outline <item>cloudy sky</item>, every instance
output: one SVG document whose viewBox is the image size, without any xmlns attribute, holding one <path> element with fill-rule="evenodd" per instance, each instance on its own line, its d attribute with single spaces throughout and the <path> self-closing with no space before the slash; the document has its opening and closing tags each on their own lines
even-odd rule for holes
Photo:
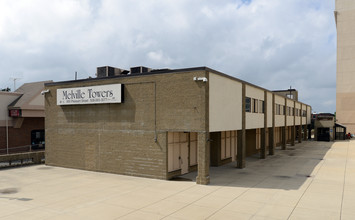
<svg viewBox="0 0 355 220">
<path fill-rule="evenodd" d="M 334 0 L 186 0 L 101 0 L 0 0 L 0 88 L 10 87 L 13 91 L 13 79 L 17 77 L 16 87 L 27 82 L 49 80 L 60 81 L 73 80 L 76 70 L 79 78 L 95 77 L 96 67 L 107 65 L 127 69 L 132 66 L 142 65 L 153 68 L 183 68 L 201 66 L 206 66 L 271 90 L 287 89 L 291 86 L 299 91 L 299 100 L 312 106 L 315 112 L 335 112 L 336 62 L 336 30 L 334 18 Z"/>
</svg>

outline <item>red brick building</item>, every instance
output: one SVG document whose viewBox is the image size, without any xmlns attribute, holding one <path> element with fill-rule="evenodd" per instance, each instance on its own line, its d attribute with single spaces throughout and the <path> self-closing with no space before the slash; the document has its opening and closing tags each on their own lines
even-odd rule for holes
<svg viewBox="0 0 355 220">
<path fill-rule="evenodd" d="M 41 92 L 44 88 L 44 84 L 51 81 L 43 81 L 41 82 L 26 83 L 13 92 L 7 92 L 1 91 L 0 94 L 0 154 L 16 152 L 29 150 L 31 143 L 31 132 L 33 131 L 44 130 L 44 98 Z"/>
</svg>

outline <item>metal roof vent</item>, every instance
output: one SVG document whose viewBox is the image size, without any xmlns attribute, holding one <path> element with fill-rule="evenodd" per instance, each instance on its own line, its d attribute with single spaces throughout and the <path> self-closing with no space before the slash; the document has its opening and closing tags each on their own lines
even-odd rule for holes
<svg viewBox="0 0 355 220">
<path fill-rule="evenodd" d="M 131 67 L 130 70 L 130 74 L 135 74 L 146 73 L 151 72 L 151 68 L 146 67 L 142 66 L 137 66 L 139 67 Z"/>
<path fill-rule="evenodd" d="M 127 70 L 121 69 L 109 66 L 104 66 L 102 67 L 97 67 L 97 72 L 96 74 L 97 78 L 107 77 L 114 76 L 122 75 L 126 75 L 130 72 Z"/>
</svg>

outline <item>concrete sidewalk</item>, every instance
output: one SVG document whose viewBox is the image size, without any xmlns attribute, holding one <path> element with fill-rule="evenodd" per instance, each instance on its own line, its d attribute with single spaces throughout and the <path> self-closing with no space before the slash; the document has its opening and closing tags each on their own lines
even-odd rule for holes
<svg viewBox="0 0 355 220">
<path fill-rule="evenodd" d="M 345 141 L 332 143 L 320 142 L 304 142 L 293 147 L 288 146 L 286 151 L 276 150 L 276 155 L 268 157 L 264 160 L 248 157 L 246 169 L 235 169 L 233 164 L 211 169 L 211 184 L 206 186 L 202 185 L 196 185 L 193 180 L 197 173 L 191 173 L 182 177 L 179 181 L 170 181 L 141 178 L 38 165 L 0 170 L 0 219 L 158 219 L 354 219 L 355 213 L 355 141 Z"/>
</svg>

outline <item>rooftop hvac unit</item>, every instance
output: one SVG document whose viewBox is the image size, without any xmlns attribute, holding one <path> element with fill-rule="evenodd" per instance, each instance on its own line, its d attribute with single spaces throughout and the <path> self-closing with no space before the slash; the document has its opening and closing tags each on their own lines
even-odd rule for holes
<svg viewBox="0 0 355 220">
<path fill-rule="evenodd" d="M 117 68 L 108 66 L 105 66 L 101 67 L 97 67 L 97 78 L 107 77 L 121 75 L 127 75 L 129 71 L 122 69 Z"/>
<path fill-rule="evenodd" d="M 146 73 L 151 72 L 151 68 L 148 68 L 143 66 L 139 66 L 137 67 L 132 67 L 130 68 L 130 72 L 131 74 L 135 74 Z"/>
</svg>

